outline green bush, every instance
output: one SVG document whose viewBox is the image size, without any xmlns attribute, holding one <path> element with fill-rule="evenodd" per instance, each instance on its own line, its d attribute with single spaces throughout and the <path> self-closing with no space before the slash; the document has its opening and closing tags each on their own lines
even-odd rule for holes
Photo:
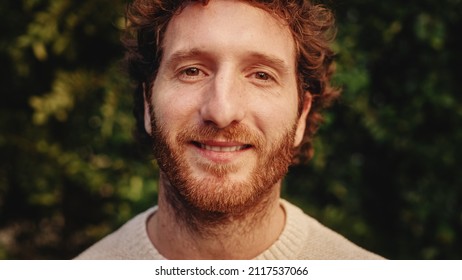
<svg viewBox="0 0 462 280">
<path fill-rule="evenodd" d="M 283 195 L 329 226 L 366 248 L 393 259 L 462 259 L 462 180 L 459 173 L 462 159 L 462 101 L 459 87 L 462 43 L 460 39 L 462 4 L 460 0 L 405 2 L 393 0 L 384 2 L 352 0 L 328 3 L 336 12 L 338 20 L 338 37 L 334 46 L 338 54 L 335 82 L 343 88 L 342 99 L 326 112 L 325 122 L 315 140 L 315 156 L 308 165 L 292 167 L 285 183 Z M 126 1 L 21 0 L 0 2 L 0 75 L 2 83 L 2 98 L 0 114 L 0 259 L 70 259 L 98 239 L 112 231 L 133 215 L 155 204 L 157 195 L 157 166 L 133 139 L 134 120 L 132 116 L 131 86 L 119 64 L 123 51 L 118 39 L 124 24 L 123 12 Z"/>
</svg>

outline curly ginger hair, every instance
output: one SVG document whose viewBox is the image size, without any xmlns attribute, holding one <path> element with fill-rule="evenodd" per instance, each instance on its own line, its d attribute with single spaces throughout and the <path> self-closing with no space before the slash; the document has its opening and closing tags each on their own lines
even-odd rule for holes
<svg viewBox="0 0 462 280">
<path fill-rule="evenodd" d="M 299 112 L 301 112 L 306 90 L 312 95 L 311 109 L 306 120 L 305 134 L 301 144 L 296 148 L 294 162 L 298 163 L 308 161 L 313 155 L 312 139 L 322 120 L 321 111 L 329 105 L 339 96 L 340 90 L 331 85 L 331 78 L 335 68 L 333 62 L 334 54 L 330 45 L 335 36 L 335 22 L 333 14 L 330 10 L 322 5 L 312 3 L 310 0 L 240 0 L 262 9 L 282 19 L 288 26 L 294 39 L 296 48 L 297 76 L 299 99 Z M 136 84 L 136 88 L 134 92 L 134 114 L 137 122 L 136 133 L 139 139 L 151 144 L 152 139 L 146 132 L 144 128 L 144 96 L 150 96 L 150 91 L 162 59 L 162 43 L 168 24 L 173 16 L 181 12 L 184 7 L 193 2 L 200 2 L 204 5 L 208 4 L 209 0 L 135 0 L 127 6 L 126 14 L 127 26 L 123 42 L 126 48 L 126 55 L 125 59 L 129 74 Z"/>
</svg>

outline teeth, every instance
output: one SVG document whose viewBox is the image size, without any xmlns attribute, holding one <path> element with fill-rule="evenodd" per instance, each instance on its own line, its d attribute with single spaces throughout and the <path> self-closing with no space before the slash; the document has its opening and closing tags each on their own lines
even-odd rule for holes
<svg viewBox="0 0 462 280">
<path fill-rule="evenodd" d="M 207 150 L 218 152 L 232 152 L 244 149 L 246 147 L 244 146 L 235 146 L 225 147 L 211 146 L 203 144 L 201 144 L 201 148 Z"/>
</svg>

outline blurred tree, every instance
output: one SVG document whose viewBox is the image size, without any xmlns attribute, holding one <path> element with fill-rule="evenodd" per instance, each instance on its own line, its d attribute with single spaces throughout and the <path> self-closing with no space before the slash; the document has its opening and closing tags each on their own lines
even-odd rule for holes
<svg viewBox="0 0 462 280">
<path fill-rule="evenodd" d="M 311 214 L 360 244 L 389 258 L 422 259 L 462 257 L 462 180 L 458 175 L 462 161 L 462 103 L 457 85 L 462 46 L 458 34 L 462 27 L 460 16 L 462 12 L 462 0 L 400 2 L 396 0 L 381 2 L 352 0 L 328 2 L 337 13 L 339 30 L 335 47 L 338 53 L 336 83 L 344 89 L 342 98 L 328 113 L 315 141 L 315 157 L 308 165 L 293 167 L 285 183 L 284 196 L 302 206 Z M 130 217 L 156 203 L 157 167 L 132 139 L 133 121 L 132 112 L 131 87 L 119 65 L 123 52 L 118 39 L 124 24 L 123 12 L 126 1 L 21 0 L 0 2 L 0 73 L 3 100 L 0 105 L 0 258 L 21 259 L 54 259 L 71 258 L 99 238 L 110 232 Z"/>
<path fill-rule="evenodd" d="M 131 89 L 118 64 L 122 54 L 119 38 L 120 29 L 124 24 L 122 1 L 108 1 L 31 0 L 2 2 L 0 55 L 3 99 L 0 118 L 2 133 L 0 140 L 1 165 L 0 194 L 0 258 L 70 258 L 137 212 L 155 202 L 155 170 L 146 160 L 142 160 L 132 139 Z"/>
<path fill-rule="evenodd" d="M 339 29 L 337 44 L 338 56 L 338 72 L 335 79 L 344 89 L 342 100 L 327 117 L 326 125 L 321 129 L 317 142 L 317 154 L 309 167 L 297 167 L 289 182 L 288 195 L 304 197 L 303 201 L 321 220 L 349 236 L 357 242 L 390 258 L 411 258 L 422 259 L 445 258 L 457 259 L 461 257 L 462 241 L 462 195 L 461 190 L 462 180 L 458 175 L 462 161 L 462 117 L 462 104 L 457 83 L 459 78 L 458 68 L 462 65 L 460 32 L 461 26 L 462 2 L 457 0 L 406 2 L 397 1 L 377 2 L 352 0 L 348 1 L 335 1 L 334 7 L 337 12 Z"/>
</svg>

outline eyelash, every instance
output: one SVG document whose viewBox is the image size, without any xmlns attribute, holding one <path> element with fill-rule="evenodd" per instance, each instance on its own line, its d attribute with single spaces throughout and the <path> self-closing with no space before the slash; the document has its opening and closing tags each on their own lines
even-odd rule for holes
<svg viewBox="0 0 462 280">
<path fill-rule="evenodd" d="M 267 81 L 274 80 L 274 79 L 271 75 L 267 73 L 262 71 L 259 71 L 254 73 L 255 78 L 259 79 L 260 80 Z"/>
<path fill-rule="evenodd" d="M 180 79 L 184 80 L 185 81 L 193 81 L 198 79 L 200 77 L 208 75 L 202 70 L 198 67 L 188 67 L 180 70 L 178 75 Z M 264 71 L 254 71 L 248 76 L 247 77 L 255 78 L 258 82 L 259 83 L 270 83 L 275 81 L 275 80 L 274 76 Z M 195 72 L 193 73 L 187 73 L 191 71 Z"/>
<path fill-rule="evenodd" d="M 179 76 L 181 80 L 194 80 L 201 76 L 202 75 L 206 75 L 204 71 L 197 67 L 188 67 L 179 71 L 178 77 Z M 188 74 L 189 71 L 193 71 L 196 73 L 190 73 Z"/>
<path fill-rule="evenodd" d="M 267 86 L 271 86 L 276 83 L 277 83 L 277 80 L 274 75 L 271 74 L 266 71 L 263 71 L 256 69 L 255 70 L 251 72 L 251 73 L 248 77 L 252 79 L 254 84 L 260 86 L 264 87 Z"/>
</svg>

